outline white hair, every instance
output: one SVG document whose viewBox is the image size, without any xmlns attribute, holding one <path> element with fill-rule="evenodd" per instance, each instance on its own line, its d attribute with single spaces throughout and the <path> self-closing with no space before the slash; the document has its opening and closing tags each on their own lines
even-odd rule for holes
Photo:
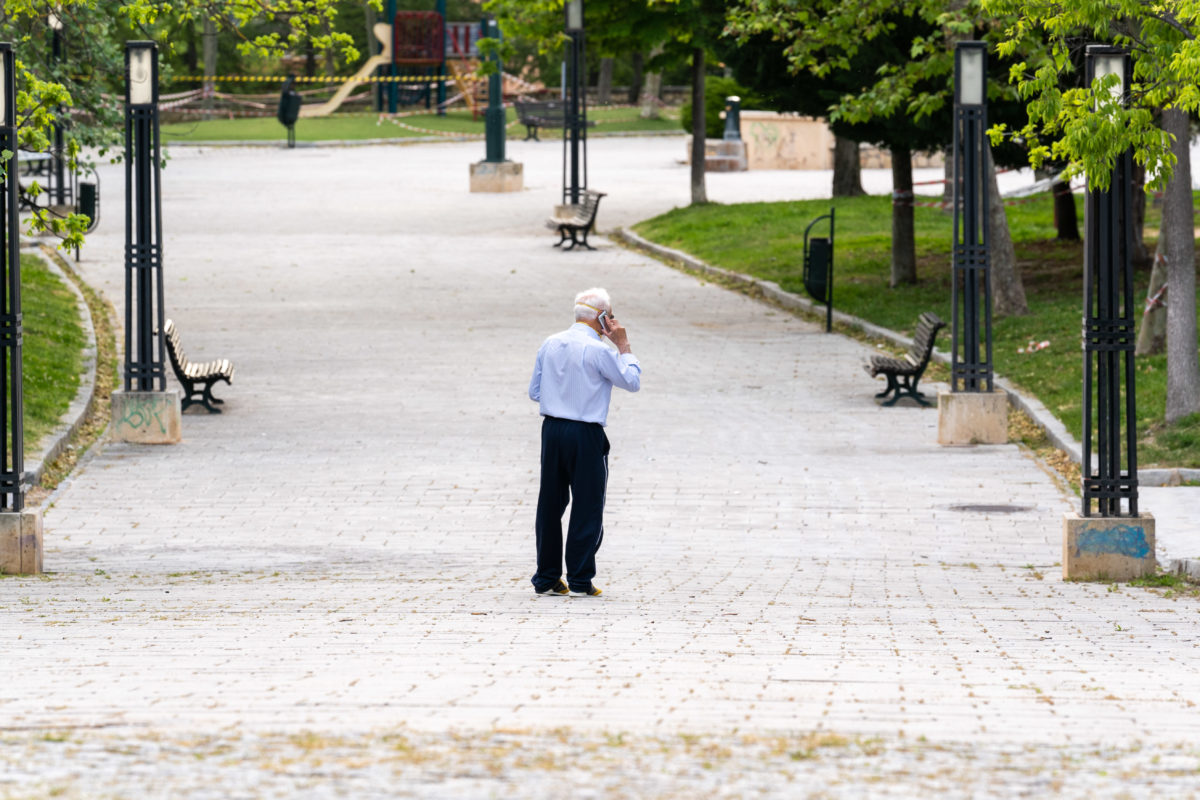
<svg viewBox="0 0 1200 800">
<path fill-rule="evenodd" d="M 581 292 L 574 298 L 574 317 L 576 321 L 587 321 L 596 319 L 601 310 L 611 312 L 611 303 L 609 294 L 605 289 L 596 287 Z"/>
</svg>

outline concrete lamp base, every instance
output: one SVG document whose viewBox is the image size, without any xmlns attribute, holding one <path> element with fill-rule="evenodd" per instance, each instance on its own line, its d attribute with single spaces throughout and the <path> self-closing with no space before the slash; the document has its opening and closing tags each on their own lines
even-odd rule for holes
<svg viewBox="0 0 1200 800">
<path fill-rule="evenodd" d="M 1077 511 L 1064 515 L 1063 558 L 1063 579 L 1117 581 L 1125 581 L 1153 575 L 1156 567 L 1155 548 L 1155 521 L 1152 515 L 1147 513 L 1132 517 L 1083 517 Z"/>
<path fill-rule="evenodd" d="M 748 167 L 747 146 L 743 140 L 705 139 L 705 171 L 710 172 L 735 172 L 746 171 Z M 692 161 L 692 141 L 689 136 L 687 147 L 688 151 L 688 164 Z"/>
<path fill-rule="evenodd" d="M 163 392 L 117 391 L 112 394 L 112 436 L 115 441 L 142 444 L 173 444 L 181 441 L 181 399 L 177 390 Z"/>
<path fill-rule="evenodd" d="M 991 392 L 940 392 L 938 396 L 938 443 L 947 446 L 978 444 L 1004 444 L 1008 442 L 1008 407 L 1007 394 L 1003 390 Z"/>
<path fill-rule="evenodd" d="M 482 161 L 470 165 L 470 192 L 502 193 L 507 192 L 518 192 L 523 190 L 523 164 L 509 161 L 501 162 L 492 162 Z"/>
<path fill-rule="evenodd" d="M 32 575 L 43 573 L 43 528 L 41 510 L 26 510 L 19 512 L 0 512 L 0 574 Z"/>
</svg>

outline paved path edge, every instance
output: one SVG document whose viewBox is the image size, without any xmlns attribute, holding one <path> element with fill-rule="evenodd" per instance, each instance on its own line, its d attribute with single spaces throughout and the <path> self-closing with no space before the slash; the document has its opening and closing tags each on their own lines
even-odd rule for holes
<svg viewBox="0 0 1200 800">
<path fill-rule="evenodd" d="M 482 134 L 451 134 L 444 136 L 399 137 L 352 140 L 324 140 L 295 142 L 295 148 L 351 147 L 395 145 L 402 146 L 444 142 L 486 141 L 486 136 Z M 188 141 L 168 140 L 163 147 L 193 147 L 234 148 L 259 147 L 281 149 L 289 149 L 285 140 L 228 140 Z M 588 134 L 588 139 L 599 138 L 664 137 L 673 136 L 684 137 L 689 135 L 682 130 L 676 131 L 628 131 L 592 132 Z"/>
<path fill-rule="evenodd" d="M 96 377 L 98 350 L 94 324 L 87 302 L 74 280 L 64 271 L 58 262 L 58 255 L 48 244 L 22 242 L 22 248 L 27 251 L 40 250 L 44 261 L 52 272 L 74 293 L 88 341 L 83 352 L 84 366 L 78 389 L 66 412 L 61 416 L 58 425 L 44 437 L 37 451 L 26 455 L 23 467 L 30 485 L 35 485 L 41 480 L 47 464 L 53 462 L 66 448 L 73 437 L 91 413 L 95 402 Z"/>
<path fill-rule="evenodd" d="M 799 310 L 816 315 L 825 315 L 824 306 L 780 288 L 776 283 L 713 266 L 685 252 L 654 243 L 624 228 L 613 231 L 610 235 L 630 246 L 644 251 L 662 260 L 680 262 L 689 269 L 721 277 L 732 282 L 753 286 L 771 301 L 786 308 Z M 1036 398 L 1022 394 L 998 373 L 995 377 L 996 385 L 1006 392 L 1010 404 L 1025 413 L 1046 434 L 1050 441 L 1077 465 L 1082 461 L 1081 445 L 1057 418 Z M 1138 471 L 1138 483 L 1145 486 L 1176 486 L 1183 482 L 1200 480 L 1200 469 L 1144 469 Z M 832 316 L 838 322 L 855 327 L 874 337 L 881 338 L 903 347 L 911 346 L 912 339 L 852 315 L 834 309 Z M 932 358 L 940 363 L 949 364 L 951 355 L 936 349 Z M 1195 576 L 1200 580 L 1200 561 L 1194 561 Z"/>
</svg>

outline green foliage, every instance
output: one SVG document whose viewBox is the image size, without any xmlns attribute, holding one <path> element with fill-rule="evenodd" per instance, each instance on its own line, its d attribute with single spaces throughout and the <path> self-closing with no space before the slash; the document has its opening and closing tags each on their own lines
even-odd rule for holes
<svg viewBox="0 0 1200 800">
<path fill-rule="evenodd" d="M 21 274 L 24 338 L 22 363 L 24 383 L 24 423 L 26 446 L 31 448 L 58 423 L 59 419 L 66 411 L 78 388 L 86 338 L 81 325 L 75 296 L 63 282 L 49 270 L 42 260 L 26 255 L 21 258 Z"/>
<path fill-rule="evenodd" d="M 707 138 L 722 138 L 725 123 L 722 115 L 726 106 L 726 99 L 730 96 L 741 97 L 741 108 L 762 108 L 762 102 L 751 90 L 739 84 L 732 78 L 707 76 L 705 82 L 705 125 Z M 681 124 L 685 132 L 692 133 L 692 103 L 690 98 L 683 103 L 680 113 Z"/>
<path fill-rule="evenodd" d="M 829 118 L 834 133 L 852 140 L 917 151 L 944 147 L 951 143 L 953 40 L 979 38 L 990 41 L 999 36 L 1001 20 L 990 20 L 981 13 L 978 1 L 930 0 L 742 0 L 730 13 L 729 31 L 737 36 L 738 48 L 726 53 L 738 79 L 768 97 L 776 108 Z M 1004 124 L 1025 124 L 1024 104 L 1007 81 L 1007 65 L 993 54 L 989 59 L 989 119 Z M 1000 166 L 1023 166 L 1029 161 L 1023 149 L 1011 143 L 992 152 Z"/>
<path fill-rule="evenodd" d="M 101 157 L 119 157 L 123 128 L 121 104 L 111 98 L 123 96 L 125 40 L 150 39 L 160 42 L 160 73 L 165 87 L 175 67 L 194 68 L 196 27 L 209 20 L 237 42 L 237 51 L 249 57 L 277 57 L 287 50 L 337 51 L 349 64 L 359 58 L 354 35 L 334 27 L 338 13 L 350 0 L 124 0 L 115 3 L 92 0 L 4 0 L 0 21 L 0 41 L 12 41 L 17 57 L 17 85 L 16 106 L 20 148 L 44 152 L 51 147 L 53 126 L 61 125 L 65 131 L 64 154 L 72 171 L 81 166 L 83 149 L 93 149 Z M 31 231 L 51 230 L 61 239 L 64 248 L 79 245 L 88 222 L 78 215 L 56 220 L 39 211 L 29 217 Z M 52 56 L 53 34 L 47 20 L 53 11 L 62 23 L 60 54 Z M 383 0 L 368 0 L 379 10 Z"/>
<path fill-rule="evenodd" d="M 1146 165 L 1149 186 L 1162 189 L 1175 168 L 1169 138 L 1155 125 L 1154 114 L 1159 108 L 1178 107 L 1194 115 L 1200 111 L 1200 47 L 1196 40 L 1200 30 L 1200 2 L 1193 0 L 1148 3 L 1141 0 L 1074 0 L 1069 4 L 1052 0 L 981 0 L 984 11 L 1008 19 L 998 51 L 1018 59 L 1011 71 L 1011 80 L 1028 104 L 1029 124 L 1015 131 L 997 125 L 992 132 L 993 141 L 1016 134 L 1031 143 L 1031 159 L 1035 166 L 1048 159 L 1068 160 L 1070 174 L 1086 173 L 1092 186 L 1106 189 L 1116 157 L 1131 147 L 1138 162 Z M 1132 85 L 1127 108 L 1111 96 L 1116 77 L 1100 79 L 1093 85 L 1062 89 L 1064 77 L 1081 73 L 1079 50 L 1080 41 L 1117 44 L 1133 53 Z M 1047 144 L 1046 137 L 1058 137 Z"/>
<path fill-rule="evenodd" d="M 1151 588 L 1176 588 L 1185 584 L 1184 579 L 1177 575 L 1163 572 L 1147 577 L 1133 579 L 1129 581 L 1129 585 L 1134 587 Z"/>
<path fill-rule="evenodd" d="M 646 71 L 655 71 L 689 62 L 693 47 L 712 48 L 724 31 L 727 2 L 723 0 L 588 0 L 585 6 L 588 52 L 606 55 L 637 52 L 655 53 L 645 64 Z M 565 42 L 563 0 L 484 0 L 483 9 L 496 16 L 505 40 L 499 45 L 503 61 L 510 62 L 523 47 L 534 47 L 541 55 L 560 52 Z"/>
<path fill-rule="evenodd" d="M 905 115 L 918 122 L 948 106 L 954 54 L 947 44 L 948 34 L 967 38 L 976 33 L 976 21 L 982 18 L 977 1 L 957 2 L 950 0 L 743 0 L 730 13 L 729 29 L 743 39 L 766 34 L 786 44 L 784 52 L 794 72 L 809 72 L 822 79 L 838 72 L 851 72 L 862 67 L 855 60 L 884 44 L 899 47 L 898 57 L 880 63 L 859 91 L 847 92 L 831 111 L 831 120 L 854 123 Z"/>
</svg>

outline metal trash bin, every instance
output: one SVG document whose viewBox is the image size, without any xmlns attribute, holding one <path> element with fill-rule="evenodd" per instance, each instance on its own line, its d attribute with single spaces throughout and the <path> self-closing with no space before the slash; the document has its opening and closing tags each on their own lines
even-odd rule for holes
<svg viewBox="0 0 1200 800">
<path fill-rule="evenodd" d="M 78 185 L 78 200 L 76 213 L 86 215 L 89 219 L 88 227 L 85 232 L 90 233 L 95 229 L 99 221 L 99 192 L 97 183 L 81 181 Z"/>
<path fill-rule="evenodd" d="M 298 92 L 294 88 L 295 77 L 289 75 L 281 92 L 277 113 L 277 120 L 287 128 L 289 149 L 295 147 L 295 125 L 299 117 L 302 99 Z"/>
<path fill-rule="evenodd" d="M 832 324 L 832 302 L 834 243 L 834 208 L 829 213 L 813 220 L 805 230 L 804 239 L 803 279 L 806 290 L 814 301 L 826 304 L 826 333 L 831 332 Z M 829 219 L 829 237 L 810 237 L 811 229 L 820 222 Z"/>
</svg>

